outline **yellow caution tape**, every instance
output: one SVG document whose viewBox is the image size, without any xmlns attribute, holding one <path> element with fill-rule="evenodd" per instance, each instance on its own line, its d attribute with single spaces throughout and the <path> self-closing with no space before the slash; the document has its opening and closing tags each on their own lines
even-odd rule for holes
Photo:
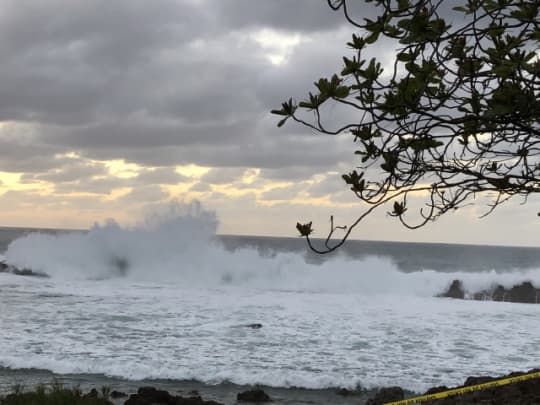
<svg viewBox="0 0 540 405">
<path fill-rule="evenodd" d="M 475 391 L 483 390 L 495 387 L 507 385 L 513 383 L 536 378 L 540 378 L 540 372 L 533 372 L 535 373 L 525 374 L 518 376 L 501 379 L 475 385 L 452 389 L 445 391 L 432 394 L 424 395 L 397 401 L 385 403 L 384 405 L 410 405 L 432 400 L 440 399 L 456 395 L 458 395 Z"/>
</svg>

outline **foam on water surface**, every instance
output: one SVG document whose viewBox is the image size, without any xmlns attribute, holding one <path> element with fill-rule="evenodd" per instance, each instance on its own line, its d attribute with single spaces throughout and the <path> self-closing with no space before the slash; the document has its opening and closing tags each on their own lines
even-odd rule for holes
<svg viewBox="0 0 540 405">
<path fill-rule="evenodd" d="M 306 264 L 301 256 L 291 253 L 265 257 L 250 249 L 227 251 L 213 239 L 217 220 L 196 206 L 173 208 L 167 215 L 156 216 L 137 227 L 125 229 L 111 222 L 85 233 L 58 235 L 31 234 L 12 243 L 5 254 L 8 263 L 49 273 L 50 279 L 34 279 L 0 273 L 0 366 L 16 368 L 44 368 L 60 373 L 100 373 L 132 379 L 154 378 L 195 379 L 210 383 L 229 381 L 240 384 L 259 384 L 313 388 L 398 385 L 417 390 L 440 384 L 457 385 L 469 374 L 497 374 L 537 367 L 536 354 L 540 339 L 540 306 L 532 305 L 466 301 L 432 298 L 455 278 L 461 278 L 472 291 L 497 282 L 508 286 L 524 280 L 540 281 L 540 271 L 501 273 L 441 273 L 425 270 L 402 274 L 391 261 L 374 257 L 355 262 L 338 256 L 319 265 Z M 261 329 L 246 328 L 246 324 L 262 323 Z"/>
<path fill-rule="evenodd" d="M 274 386 L 299 386 L 307 388 L 369 386 L 398 384 L 418 390 L 437 384 L 459 383 L 469 374 L 497 374 L 536 366 L 536 352 L 540 341 L 537 322 L 539 311 L 538 306 L 487 302 L 473 302 L 389 294 L 371 295 L 258 290 L 238 288 L 195 289 L 174 285 L 144 285 L 102 281 L 71 283 L 25 279 L 21 284 L 16 276 L 2 275 L 0 365 L 16 368 L 28 367 L 49 369 L 59 373 L 100 373 L 132 379 L 152 378 L 195 379 L 214 384 L 226 380 L 240 384 L 259 383 Z M 262 323 L 262 329 L 245 328 L 246 323 Z"/>
</svg>

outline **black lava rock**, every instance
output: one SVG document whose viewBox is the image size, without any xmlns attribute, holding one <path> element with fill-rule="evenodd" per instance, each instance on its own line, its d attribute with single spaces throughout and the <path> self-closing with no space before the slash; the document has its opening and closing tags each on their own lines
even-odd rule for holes
<svg viewBox="0 0 540 405">
<path fill-rule="evenodd" d="M 355 393 L 357 392 L 344 388 L 342 388 L 335 392 L 337 393 L 335 394 L 346 397 L 349 396 L 357 394 Z"/>
<path fill-rule="evenodd" d="M 257 403 L 270 402 L 271 400 L 269 396 L 262 390 L 261 389 L 257 389 L 255 390 L 249 390 L 238 394 L 237 396 L 237 400 L 239 401 L 252 402 Z"/>
<path fill-rule="evenodd" d="M 483 384 L 495 380 L 495 378 L 490 376 L 477 376 L 475 377 L 468 377 L 465 382 L 463 386 L 469 386 Z"/>
<path fill-rule="evenodd" d="M 540 303 L 540 288 L 536 288 L 529 280 L 517 285 L 507 290 L 503 285 L 497 285 L 489 289 L 476 292 L 471 295 L 471 298 L 475 300 L 488 301 L 499 301 L 519 303 Z M 440 297 L 447 297 L 461 299 L 466 298 L 461 280 L 454 280 L 446 292 L 438 295 Z"/>
<path fill-rule="evenodd" d="M 462 283 L 461 281 L 456 279 L 452 283 L 446 292 L 440 295 L 442 297 L 446 297 L 458 299 L 464 299 L 465 294 Z"/>
<path fill-rule="evenodd" d="M 446 386 L 436 386 L 438 387 L 433 387 L 427 390 L 424 394 L 425 395 L 429 395 L 437 393 L 442 392 L 449 390 L 450 389 Z"/>
<path fill-rule="evenodd" d="M 539 291 L 533 286 L 531 282 L 527 281 L 513 287 L 509 290 L 510 301 L 514 302 L 523 303 L 538 303 L 540 296 Z"/>
<path fill-rule="evenodd" d="M 381 388 L 377 393 L 374 398 L 370 399 L 366 402 L 366 405 L 381 405 L 388 402 L 398 401 L 404 399 L 404 390 L 400 387 L 388 387 L 386 388 Z"/>
<path fill-rule="evenodd" d="M 248 324 L 244 326 L 252 329 L 259 329 L 263 327 L 264 326 L 260 323 L 251 323 L 253 324 Z"/>
<path fill-rule="evenodd" d="M 119 391 L 113 390 L 110 394 L 109 396 L 114 399 L 119 398 L 127 397 L 129 395 L 127 394 Z"/>
<path fill-rule="evenodd" d="M 136 394 L 132 394 L 128 400 L 123 405 L 223 405 L 223 404 L 210 400 L 203 400 L 200 396 L 190 397 L 173 396 L 164 390 L 159 390 L 153 387 L 141 387 Z"/>
</svg>

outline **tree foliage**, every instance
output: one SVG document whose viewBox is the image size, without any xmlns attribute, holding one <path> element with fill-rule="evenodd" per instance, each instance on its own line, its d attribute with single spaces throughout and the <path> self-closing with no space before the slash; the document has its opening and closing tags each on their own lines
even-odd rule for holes
<svg viewBox="0 0 540 405">
<path fill-rule="evenodd" d="M 313 250 L 324 253 L 334 250 L 346 240 L 353 228 L 376 208 L 386 205 L 391 207 L 390 214 L 408 228 L 415 229 L 471 202 L 480 194 L 489 196 L 485 215 L 513 196 L 526 197 L 540 191 L 540 41 L 539 0 L 364 0 L 363 5 L 376 11 L 376 18 L 359 20 L 351 17 L 348 0 L 328 0 L 331 9 L 344 12 L 345 17 L 358 31 L 347 44 L 352 54 L 344 57 L 341 72 L 315 82 L 315 91 L 299 102 L 290 99 L 271 112 L 281 116 L 278 127 L 292 120 L 325 135 L 351 134 L 353 138 L 359 166 L 343 176 L 343 180 L 361 202 L 358 219 L 345 230 L 344 236 L 336 241 L 334 233 L 339 228 L 332 223 L 324 248 L 316 248 L 310 239 L 312 223 L 296 225 Z M 329 104 L 345 109 L 351 120 L 335 127 L 325 119 L 325 106 Z M 396 50 L 392 62 L 383 64 L 375 54 L 382 49 Z M 421 210 L 407 210 L 413 195 L 425 199 Z"/>
</svg>

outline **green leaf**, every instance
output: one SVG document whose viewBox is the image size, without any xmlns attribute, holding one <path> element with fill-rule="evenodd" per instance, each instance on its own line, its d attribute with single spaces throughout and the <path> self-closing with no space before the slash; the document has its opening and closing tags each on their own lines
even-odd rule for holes
<svg viewBox="0 0 540 405">
<path fill-rule="evenodd" d="M 367 44 L 372 44 L 376 42 L 378 40 L 380 33 L 381 32 L 377 31 L 375 32 L 374 32 L 364 39 Z"/>
<path fill-rule="evenodd" d="M 361 75 L 366 79 L 371 82 L 377 80 L 377 79 L 382 72 L 381 63 L 377 62 L 375 58 L 372 58 L 369 63 L 368 67 L 365 69 Z"/>
<path fill-rule="evenodd" d="M 303 101 L 299 103 L 299 107 L 301 108 L 312 109 L 317 108 L 310 102 L 305 102 Z"/>
<path fill-rule="evenodd" d="M 410 7 L 410 1 L 408 0 L 398 0 L 398 7 L 400 11 L 403 11 Z"/>
<path fill-rule="evenodd" d="M 314 83 L 316 87 L 317 87 L 321 94 L 326 93 L 328 92 L 329 88 L 329 83 L 328 79 L 324 78 L 321 78 L 318 80 L 319 81 Z"/>
<path fill-rule="evenodd" d="M 296 224 L 296 228 L 299 232 L 301 237 L 306 237 L 310 235 L 313 231 L 312 226 L 312 222 L 308 222 L 310 223 L 302 224 L 298 223 Z"/>
<path fill-rule="evenodd" d="M 397 59 L 402 62 L 408 62 L 412 60 L 412 56 L 410 53 L 406 52 L 402 52 L 397 55 Z"/>
<path fill-rule="evenodd" d="M 395 201 L 393 207 L 393 212 L 389 215 L 398 217 L 404 214 L 407 210 L 407 209 L 404 202 L 400 202 L 402 203 Z"/>
<path fill-rule="evenodd" d="M 540 42 L 540 29 L 538 28 L 537 28 L 531 32 L 529 36 L 531 40 L 535 40 L 536 42 Z"/>
<path fill-rule="evenodd" d="M 294 113 L 297 107 L 294 103 L 291 97 L 289 100 L 283 103 L 282 104 L 282 109 L 280 110 L 271 110 L 272 115 L 273 114 L 285 116 L 292 116 Z"/>
<path fill-rule="evenodd" d="M 347 86 L 340 86 L 335 90 L 334 95 L 337 98 L 347 98 L 350 92 L 350 88 Z"/>
<path fill-rule="evenodd" d="M 499 77 L 504 79 L 510 76 L 515 70 L 514 66 L 511 65 L 507 63 L 503 63 L 492 68 L 492 72 Z"/>
<path fill-rule="evenodd" d="M 277 127 L 279 128 L 283 126 L 286 122 L 289 117 L 287 117 L 283 119 L 278 122 Z"/>
<path fill-rule="evenodd" d="M 429 86 L 427 87 L 426 88 L 426 94 L 432 97 L 435 97 L 437 95 L 438 91 L 438 87 L 434 86 Z"/>
<path fill-rule="evenodd" d="M 471 95 L 470 103 L 472 112 L 476 115 L 479 115 L 482 107 L 480 102 L 480 98 L 478 93 L 477 91 L 473 91 Z"/>
<path fill-rule="evenodd" d="M 397 167 L 398 159 L 395 152 L 383 152 L 382 154 L 383 158 L 385 161 L 381 166 L 382 169 L 390 173 L 393 173 L 396 167 Z"/>
<path fill-rule="evenodd" d="M 399 28 L 406 29 L 408 29 L 411 22 L 411 20 L 409 19 L 401 19 L 397 24 Z"/>
<path fill-rule="evenodd" d="M 354 34 L 352 36 L 352 42 L 348 42 L 347 45 L 348 46 L 351 48 L 358 50 L 359 50 L 363 49 L 366 44 L 365 40 L 361 37 L 358 36 Z"/>
<path fill-rule="evenodd" d="M 356 58 L 351 59 L 353 60 L 346 58 L 348 57 L 343 57 L 344 64 L 345 66 L 341 73 L 342 76 L 345 76 L 356 73 L 365 62 L 366 61 L 357 61 Z"/>
<path fill-rule="evenodd" d="M 496 10 L 499 8 L 499 4 L 496 1 L 492 0 L 488 0 L 484 2 L 483 6 L 486 11 L 491 12 Z"/>
</svg>

